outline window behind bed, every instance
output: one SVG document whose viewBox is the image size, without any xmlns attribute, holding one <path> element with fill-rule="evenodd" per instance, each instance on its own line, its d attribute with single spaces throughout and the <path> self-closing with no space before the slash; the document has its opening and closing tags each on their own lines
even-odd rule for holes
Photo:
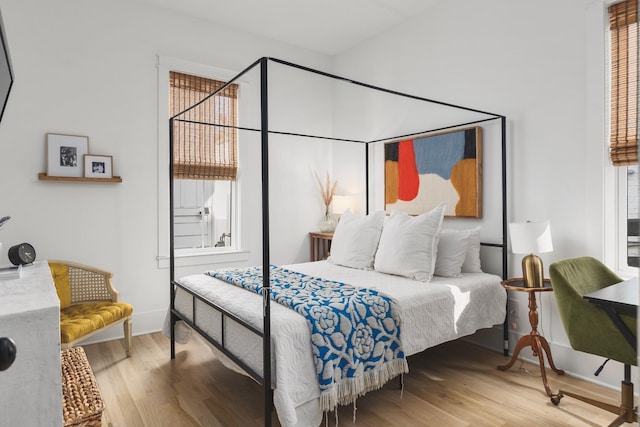
<svg viewBox="0 0 640 427">
<path fill-rule="evenodd" d="M 174 203 L 175 249 L 204 248 L 223 248 L 233 246 L 233 202 L 235 198 L 238 161 L 237 149 L 238 99 L 238 85 L 231 85 L 214 96 L 213 102 L 208 102 L 190 117 L 188 121 L 178 123 L 174 132 Z M 172 71 L 169 75 L 169 111 L 170 117 L 183 111 L 222 87 L 226 82 L 213 79 Z M 205 126 L 197 122 L 216 123 L 221 126 Z"/>
<path fill-rule="evenodd" d="M 638 152 L 638 0 L 627 0 L 613 4 L 608 8 L 609 16 L 609 25 L 610 47 L 609 55 L 610 73 L 610 153 L 611 163 L 618 168 L 618 263 L 618 268 L 622 270 L 639 266 L 639 250 L 638 231 L 640 216 Z"/>
</svg>

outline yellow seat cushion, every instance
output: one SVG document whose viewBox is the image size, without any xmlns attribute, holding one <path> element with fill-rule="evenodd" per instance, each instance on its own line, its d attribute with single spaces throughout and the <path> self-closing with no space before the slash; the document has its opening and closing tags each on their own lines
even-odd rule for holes
<svg viewBox="0 0 640 427">
<path fill-rule="evenodd" d="M 93 302 L 87 303 L 76 304 L 60 310 L 60 319 L 61 343 L 68 343 L 112 323 L 116 322 L 128 316 L 132 315 L 133 311 L 132 305 L 126 303 L 112 302 Z"/>
<path fill-rule="evenodd" d="M 56 290 L 60 303 L 60 309 L 68 308 L 71 304 L 71 293 L 69 279 L 69 271 L 66 265 L 58 263 L 49 262 L 49 265 Z"/>
</svg>

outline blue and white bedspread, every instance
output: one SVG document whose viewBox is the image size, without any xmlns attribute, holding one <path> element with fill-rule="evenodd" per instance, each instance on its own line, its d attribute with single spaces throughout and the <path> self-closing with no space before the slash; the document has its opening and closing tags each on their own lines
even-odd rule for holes
<svg viewBox="0 0 640 427">
<path fill-rule="evenodd" d="M 275 266 L 270 266 L 271 299 L 294 310 L 305 317 L 311 329 L 311 341 L 320 390 L 320 406 L 323 411 L 332 410 L 339 404 L 347 404 L 369 391 L 379 388 L 395 376 L 408 372 L 408 365 L 402 348 L 399 319 L 391 299 L 372 289 L 359 288 L 346 284 L 314 277 Z M 263 267 L 250 267 L 213 270 L 205 274 L 262 295 Z"/>
</svg>

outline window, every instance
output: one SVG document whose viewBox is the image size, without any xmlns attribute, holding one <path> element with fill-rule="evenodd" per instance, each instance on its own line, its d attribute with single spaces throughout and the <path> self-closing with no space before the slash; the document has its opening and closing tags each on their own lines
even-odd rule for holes
<svg viewBox="0 0 640 427">
<path fill-rule="evenodd" d="M 246 262 L 249 258 L 249 252 L 243 249 L 246 243 L 242 235 L 240 202 L 242 195 L 242 179 L 238 174 L 236 180 L 220 179 L 211 180 L 178 178 L 174 180 L 169 176 L 170 149 L 169 116 L 171 109 L 170 104 L 171 81 L 170 76 L 172 71 L 191 76 L 203 76 L 212 80 L 227 81 L 237 75 L 237 71 L 220 68 L 167 56 L 158 56 L 157 68 L 158 72 L 157 86 L 158 102 L 157 116 L 158 130 L 158 184 L 157 231 L 158 245 L 157 260 L 159 268 L 169 268 L 170 233 L 169 183 L 173 182 L 180 193 L 179 197 L 174 196 L 185 210 L 180 213 L 185 215 L 175 220 L 184 224 L 180 226 L 183 236 L 178 240 L 185 240 L 177 244 L 183 248 L 175 251 L 175 266 L 179 268 L 195 266 L 210 266 L 232 262 Z M 237 91 L 236 120 L 242 117 L 249 117 L 250 111 L 248 100 L 253 96 L 252 87 L 247 80 L 238 79 Z M 242 144 L 242 139 L 237 137 L 238 145 Z"/>
<path fill-rule="evenodd" d="M 638 0 L 628 0 L 610 5 L 609 10 L 610 59 L 610 131 L 609 152 L 611 163 L 618 168 L 618 250 L 619 268 L 639 267 L 638 248 L 638 223 L 640 219 L 639 198 L 638 137 Z"/>
<path fill-rule="evenodd" d="M 626 217 L 627 221 L 626 242 L 627 264 L 630 267 L 640 267 L 639 238 L 640 210 L 640 169 L 637 165 L 626 167 L 627 177 L 626 183 L 627 189 L 627 204 Z"/>
<path fill-rule="evenodd" d="M 238 86 L 232 84 L 185 115 L 183 120 L 174 122 L 173 136 L 174 150 L 173 162 L 174 166 L 173 184 L 174 188 L 174 244 L 176 249 L 223 248 L 232 246 L 233 213 L 232 209 L 237 171 L 237 110 Z M 225 82 L 178 72 L 169 71 L 169 117 L 174 116 L 206 98 L 212 93 L 224 86 Z M 220 127 L 201 124 L 203 122 L 220 124 Z"/>
<path fill-rule="evenodd" d="M 188 249 L 219 248 L 230 247 L 232 242 L 232 197 L 234 187 L 232 181 L 192 180 L 174 179 L 174 231 L 175 235 L 174 244 L 175 249 Z"/>
</svg>

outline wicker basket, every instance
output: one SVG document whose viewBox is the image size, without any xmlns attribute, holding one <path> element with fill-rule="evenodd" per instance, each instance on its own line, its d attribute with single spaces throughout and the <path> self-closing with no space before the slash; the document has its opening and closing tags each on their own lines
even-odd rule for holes
<svg viewBox="0 0 640 427">
<path fill-rule="evenodd" d="M 68 348 L 61 351 L 62 378 L 63 412 L 64 426 L 72 426 L 93 427 L 102 425 L 102 413 L 104 409 L 104 404 L 97 383 L 82 347 Z"/>
</svg>

